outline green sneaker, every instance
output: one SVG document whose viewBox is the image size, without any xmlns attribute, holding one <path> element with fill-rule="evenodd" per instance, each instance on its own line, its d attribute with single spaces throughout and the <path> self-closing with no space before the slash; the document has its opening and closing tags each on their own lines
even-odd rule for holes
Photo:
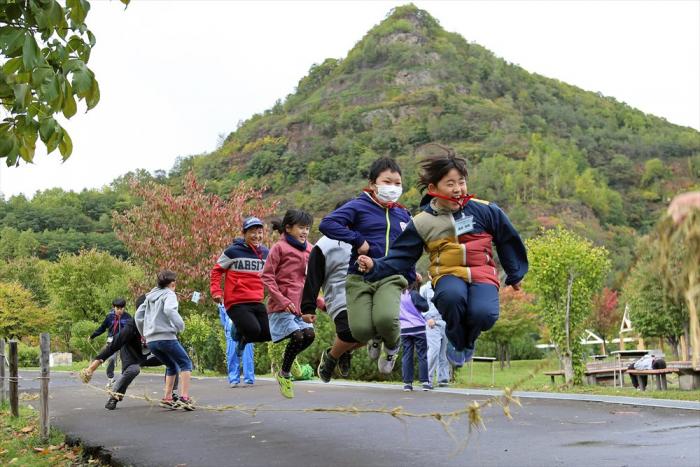
<svg viewBox="0 0 700 467">
<path fill-rule="evenodd" d="M 297 359 L 295 359 L 292 366 L 291 371 L 292 376 L 295 380 L 299 380 L 302 379 L 303 375 L 303 371 L 301 365 L 299 364 Z"/>
<path fill-rule="evenodd" d="M 276 378 L 279 384 L 280 391 L 283 396 L 290 399 L 294 397 L 293 384 L 291 378 L 283 377 L 278 371 Z"/>
</svg>

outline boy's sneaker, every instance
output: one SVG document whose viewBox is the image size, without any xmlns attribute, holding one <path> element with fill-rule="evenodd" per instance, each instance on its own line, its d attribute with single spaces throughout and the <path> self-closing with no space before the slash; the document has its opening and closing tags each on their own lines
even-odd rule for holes
<svg viewBox="0 0 700 467">
<path fill-rule="evenodd" d="M 294 397 L 293 384 L 290 377 L 284 377 L 279 371 L 276 375 L 277 382 L 278 382 L 281 394 L 285 397 L 290 399 Z"/>
<path fill-rule="evenodd" d="M 379 357 L 378 362 L 378 368 L 380 373 L 386 374 L 390 374 L 393 370 L 398 352 L 398 347 L 395 349 L 388 349 L 384 345 L 384 353 Z"/>
<path fill-rule="evenodd" d="M 106 385 L 106 389 L 111 390 L 114 384 L 115 380 L 115 378 L 109 378 L 107 383 Z"/>
<path fill-rule="evenodd" d="M 292 377 L 296 380 L 300 380 L 303 376 L 303 371 L 301 366 L 297 360 L 298 359 L 295 359 L 292 364 L 291 373 Z"/>
<path fill-rule="evenodd" d="M 175 404 L 176 404 L 176 408 L 181 408 L 187 411 L 191 411 L 195 410 L 195 407 L 191 398 L 182 396 L 179 399 Z"/>
<path fill-rule="evenodd" d="M 452 344 L 448 339 L 446 355 L 449 363 L 456 368 L 461 368 L 464 364 L 466 362 L 466 358 L 465 351 L 458 351 Z"/>
<path fill-rule="evenodd" d="M 438 383 L 438 387 L 447 387 L 449 386 L 449 382 L 447 381 L 441 381 Z"/>
<path fill-rule="evenodd" d="M 239 387 L 239 383 L 235 382 L 231 382 L 233 383 L 230 383 L 230 388 L 235 388 Z"/>
<path fill-rule="evenodd" d="M 330 382 L 332 375 L 338 361 L 330 355 L 330 348 L 323 351 L 321 356 L 321 360 L 317 370 L 319 378 L 325 383 Z"/>
<path fill-rule="evenodd" d="M 169 409 L 174 410 L 178 408 L 178 402 L 174 401 L 171 397 L 166 399 L 161 399 L 159 403 L 160 407 Z"/>
<path fill-rule="evenodd" d="M 414 391 L 413 390 L 413 386 L 410 384 L 405 384 L 403 387 L 403 391 L 406 392 Z"/>
<path fill-rule="evenodd" d="M 109 410 L 113 410 L 116 408 L 118 401 L 119 400 L 113 397 L 110 397 L 105 405 L 105 408 Z"/>
<path fill-rule="evenodd" d="M 342 378 L 348 378 L 350 371 L 351 367 L 352 351 L 348 351 L 341 355 L 338 361 L 338 372 Z"/>
<path fill-rule="evenodd" d="M 422 383 L 422 390 L 424 391 L 428 391 L 433 389 L 433 386 L 429 383 Z"/>
<path fill-rule="evenodd" d="M 379 358 L 381 350 L 381 341 L 374 339 L 372 339 L 367 342 L 367 346 L 368 356 L 370 360 L 376 360 Z"/>
</svg>

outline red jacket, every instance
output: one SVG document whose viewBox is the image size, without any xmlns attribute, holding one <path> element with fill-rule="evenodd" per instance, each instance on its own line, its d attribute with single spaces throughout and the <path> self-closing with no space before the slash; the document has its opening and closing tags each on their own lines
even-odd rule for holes
<svg viewBox="0 0 700 467">
<path fill-rule="evenodd" d="M 264 288 L 261 278 L 263 267 L 268 256 L 268 249 L 263 246 L 254 248 L 245 243 L 243 239 L 236 239 L 222 254 L 210 274 L 210 293 L 213 298 L 222 297 L 221 278 L 225 278 L 223 289 L 224 305 L 227 309 L 237 303 L 262 303 L 264 296 Z"/>
<path fill-rule="evenodd" d="M 292 302 L 295 306 L 297 311 L 301 311 L 301 299 L 305 281 L 307 264 L 312 245 L 307 242 L 306 249 L 302 251 L 289 243 L 283 235 L 277 243 L 272 246 L 263 270 L 262 280 L 269 295 L 267 307 L 268 313 L 281 312 Z"/>
</svg>

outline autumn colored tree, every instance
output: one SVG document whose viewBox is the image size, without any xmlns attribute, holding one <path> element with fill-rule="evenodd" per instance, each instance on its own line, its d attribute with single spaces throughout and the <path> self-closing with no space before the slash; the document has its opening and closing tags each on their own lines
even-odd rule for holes
<svg viewBox="0 0 700 467">
<path fill-rule="evenodd" d="M 510 368 L 510 344 L 515 340 L 526 335 L 537 331 L 536 314 L 533 304 L 534 296 L 521 291 L 516 291 L 509 287 L 505 287 L 500 290 L 500 311 L 499 318 L 494 327 L 483 335 L 482 339 L 496 343 L 497 354 L 502 370 L 506 365 Z"/>
<path fill-rule="evenodd" d="M 205 192 L 205 186 L 199 183 L 191 172 L 184 177 L 182 193 L 177 194 L 169 187 L 152 182 L 132 182 L 132 190 L 143 202 L 121 214 L 115 213 L 113 218 L 114 228 L 118 238 L 124 243 L 135 261 L 143 267 L 151 281 L 150 286 L 154 282 L 157 271 L 167 268 L 178 273 L 177 292 L 182 298 L 188 297 L 194 292 L 208 290 L 209 272 L 224 248 L 230 244 L 235 237 L 240 235 L 243 218 L 252 215 L 266 219 L 277 209 L 277 202 L 263 201 L 263 189 L 253 189 L 242 182 L 232 190 L 227 199 Z"/>
<path fill-rule="evenodd" d="M 612 336 L 620 324 L 621 316 L 619 308 L 619 295 L 617 291 L 605 287 L 593 300 L 593 313 L 591 317 L 590 326 L 603 341 L 602 348 L 603 354 L 607 354 L 606 343 L 608 336 Z"/>
</svg>

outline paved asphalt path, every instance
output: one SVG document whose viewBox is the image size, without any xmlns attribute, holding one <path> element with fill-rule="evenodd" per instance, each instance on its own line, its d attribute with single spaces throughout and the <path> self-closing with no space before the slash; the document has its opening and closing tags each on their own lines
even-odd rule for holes
<svg viewBox="0 0 700 467">
<path fill-rule="evenodd" d="M 700 411 L 620 405 L 564 400 L 522 399 L 522 408 L 513 407 L 513 420 L 507 420 L 499 407 L 486 408 L 483 413 L 487 429 L 472 435 L 463 450 L 434 420 L 425 419 L 398 421 L 387 415 L 367 414 L 358 416 L 323 413 L 259 412 L 255 417 L 239 412 L 197 410 L 193 412 L 172 411 L 149 405 L 146 401 L 126 399 L 113 411 L 104 410 L 105 394 L 81 384 L 73 373 L 52 373 L 50 407 L 53 425 L 91 447 L 103 446 L 116 465 L 155 466 L 322 466 L 326 467 L 405 466 L 638 466 L 643 465 L 700 466 Z M 220 377 L 193 380 L 192 393 L 199 405 L 239 404 L 279 409 L 346 406 L 391 408 L 401 406 L 412 412 L 453 411 L 485 396 L 468 396 L 437 391 L 404 393 L 400 388 L 354 387 L 315 383 L 295 383 L 296 399 L 283 399 L 274 381 L 259 381 L 252 387 L 232 389 Z M 160 398 L 163 377 L 142 373 L 128 390 L 130 394 Z M 37 388 L 33 372 L 23 372 L 22 390 L 33 391 Z M 456 430 L 459 442 L 465 439 L 467 422 L 463 419 Z M 105 384 L 104 373 L 99 371 L 93 380 L 96 385 Z"/>
</svg>

